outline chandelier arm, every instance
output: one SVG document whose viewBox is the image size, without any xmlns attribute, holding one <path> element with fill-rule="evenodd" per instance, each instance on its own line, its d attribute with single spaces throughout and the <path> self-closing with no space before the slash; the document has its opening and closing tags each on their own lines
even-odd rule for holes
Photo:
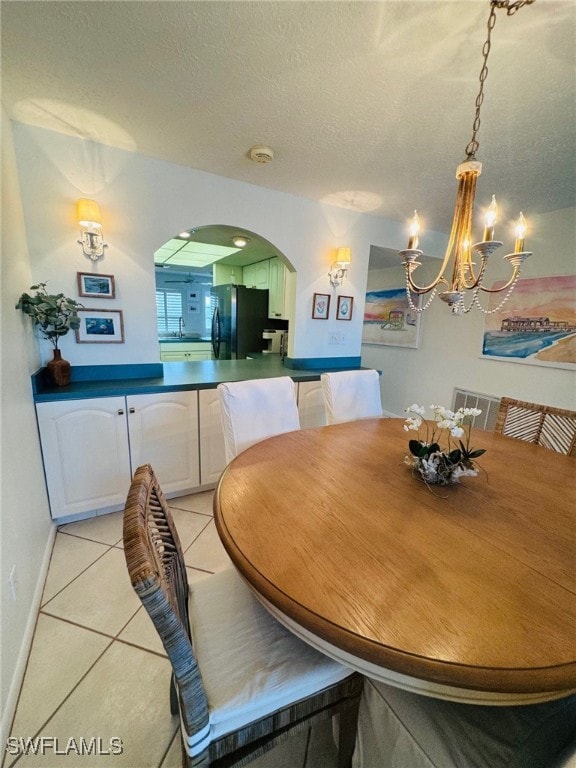
<svg viewBox="0 0 576 768">
<path fill-rule="evenodd" d="M 472 279 L 470 283 L 464 277 L 463 283 L 463 287 L 467 290 L 471 290 L 475 289 L 481 285 L 486 270 L 487 262 L 487 258 L 483 256 L 478 276 L 475 275 L 473 268 L 473 264 L 470 260 L 469 273 Z"/>
<path fill-rule="evenodd" d="M 448 283 L 443 275 L 444 264 L 443 267 L 434 281 L 426 286 L 418 286 L 413 280 L 410 273 L 407 271 L 406 275 L 408 284 L 411 292 L 420 295 L 424 295 L 435 289 L 437 289 L 440 284 L 444 284 L 448 287 Z"/>
<path fill-rule="evenodd" d="M 499 288 L 488 288 L 481 285 L 478 286 L 478 289 L 486 293 L 497 293 L 501 292 L 514 285 L 520 273 L 520 267 L 514 267 L 512 275 L 506 284 Z"/>
</svg>

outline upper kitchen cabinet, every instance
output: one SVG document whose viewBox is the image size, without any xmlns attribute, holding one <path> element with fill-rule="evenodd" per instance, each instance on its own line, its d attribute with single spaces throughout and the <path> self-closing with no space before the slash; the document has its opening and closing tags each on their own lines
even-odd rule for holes
<svg viewBox="0 0 576 768">
<path fill-rule="evenodd" d="M 276 257 L 269 260 L 269 318 L 274 319 L 288 319 L 288 271 L 281 259 Z"/>
<path fill-rule="evenodd" d="M 263 261 L 257 262 L 244 267 L 243 272 L 243 282 L 246 287 L 261 289 L 269 289 L 270 273 L 269 265 L 271 260 L 265 260 Z"/>
<path fill-rule="evenodd" d="M 213 286 L 228 284 L 240 285 L 244 284 L 244 271 L 241 266 L 237 265 L 215 263 L 212 265 L 213 269 Z"/>
</svg>

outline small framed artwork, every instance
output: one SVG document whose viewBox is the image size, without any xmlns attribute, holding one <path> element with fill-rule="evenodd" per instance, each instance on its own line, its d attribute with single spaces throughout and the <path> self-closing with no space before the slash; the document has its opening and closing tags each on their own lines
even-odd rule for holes
<svg viewBox="0 0 576 768">
<path fill-rule="evenodd" d="M 83 309 L 77 311 L 81 322 L 80 328 L 76 332 L 76 341 L 79 343 L 124 343 L 123 314 L 121 310 L 95 309 Z"/>
<path fill-rule="evenodd" d="M 336 319 L 339 320 L 351 320 L 353 307 L 353 297 L 349 296 L 338 296 L 337 304 Z"/>
<path fill-rule="evenodd" d="M 109 275 L 85 273 L 77 272 L 78 294 L 82 297 L 105 298 L 115 299 L 115 283 L 113 275 Z"/>
<path fill-rule="evenodd" d="M 314 293 L 313 299 L 312 316 L 313 319 L 328 319 L 329 315 L 330 299 L 331 298 L 329 294 Z"/>
</svg>

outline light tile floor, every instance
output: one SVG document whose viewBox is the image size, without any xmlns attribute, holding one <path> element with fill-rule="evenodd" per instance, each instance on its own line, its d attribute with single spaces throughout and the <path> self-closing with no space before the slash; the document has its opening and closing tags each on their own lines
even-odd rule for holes
<svg viewBox="0 0 576 768">
<path fill-rule="evenodd" d="M 90 766 L 137 768 L 178 768 L 181 764 L 178 719 L 170 715 L 168 698 L 170 666 L 153 626 L 130 585 L 122 548 L 122 512 L 61 526 L 57 534 L 43 594 L 33 642 L 11 732 L 11 738 L 32 738 L 29 749 L 14 753 L 22 742 L 10 741 L 12 753 L 5 753 L 2 767 L 75 768 Z M 170 504 L 182 544 L 190 582 L 195 582 L 231 565 L 219 540 L 212 516 L 212 491 L 170 500 Z M 336 755 L 329 722 L 311 732 L 296 735 L 253 763 L 251 768 L 334 768 Z M 91 748 L 92 754 L 79 754 L 82 738 Z M 122 741 L 122 752 L 117 751 L 113 737 Z"/>
</svg>

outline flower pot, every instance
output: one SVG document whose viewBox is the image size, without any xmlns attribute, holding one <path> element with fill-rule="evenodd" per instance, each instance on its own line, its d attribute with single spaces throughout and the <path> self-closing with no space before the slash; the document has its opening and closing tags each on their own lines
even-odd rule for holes
<svg viewBox="0 0 576 768">
<path fill-rule="evenodd" d="M 55 349 L 53 359 L 47 363 L 47 369 L 51 380 L 55 386 L 67 386 L 70 382 L 70 377 L 71 367 L 70 363 L 61 357 L 61 352 L 59 349 Z"/>
</svg>

